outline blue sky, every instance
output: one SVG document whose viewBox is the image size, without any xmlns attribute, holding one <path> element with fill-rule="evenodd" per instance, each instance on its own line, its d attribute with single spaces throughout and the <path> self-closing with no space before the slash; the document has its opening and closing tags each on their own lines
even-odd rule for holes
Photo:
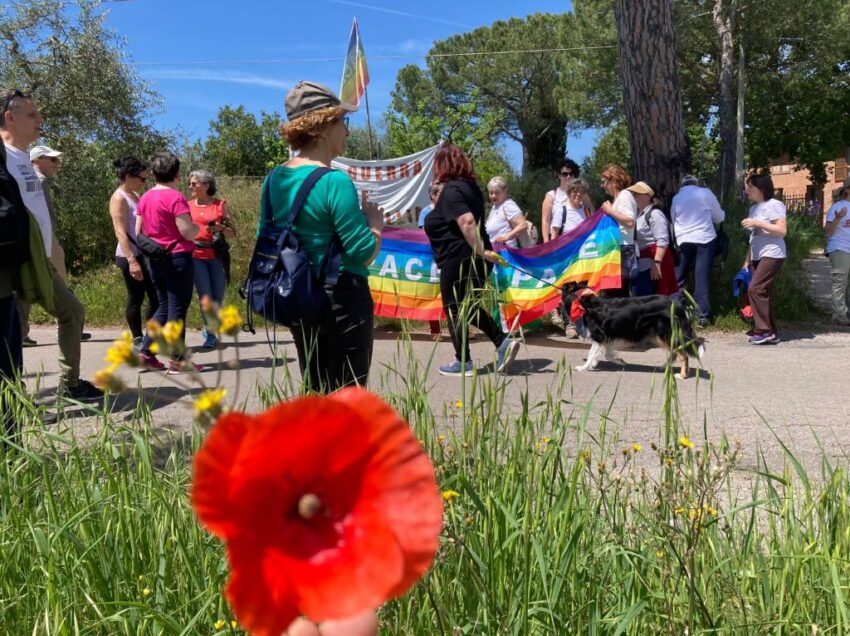
<svg viewBox="0 0 850 636">
<path fill-rule="evenodd" d="M 338 91 L 353 16 L 358 18 L 371 78 L 368 90 L 373 123 L 386 111 L 398 69 L 409 63 L 424 65 L 424 56 L 434 41 L 503 19 L 535 12 L 558 12 L 571 9 L 566 0 L 538 0 L 533 3 L 478 0 L 433 0 L 428 3 L 405 3 L 382 0 L 311 0 L 297 3 L 266 0 L 227 2 L 220 0 L 114 0 L 105 5 L 109 10 L 107 25 L 126 39 L 127 53 L 143 78 L 164 98 L 164 108 L 155 121 L 163 127 L 180 128 L 192 138 L 206 137 L 209 122 L 223 105 L 240 105 L 257 114 L 262 110 L 283 112 L 283 96 L 300 78 L 319 81 Z M 592 150 L 593 132 L 569 138 L 568 155 L 579 160 Z M 519 151 L 515 144 L 507 147 L 513 163 L 519 164 Z M 353 116 L 354 123 L 365 124 L 365 108 Z"/>
</svg>

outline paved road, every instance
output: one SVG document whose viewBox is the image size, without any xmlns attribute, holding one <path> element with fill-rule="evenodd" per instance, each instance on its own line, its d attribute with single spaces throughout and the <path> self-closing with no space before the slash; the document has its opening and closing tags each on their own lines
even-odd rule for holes
<svg viewBox="0 0 850 636">
<path fill-rule="evenodd" d="M 748 344 L 745 335 L 707 331 L 707 356 L 700 377 L 678 382 L 683 420 L 695 438 L 702 439 L 704 426 L 709 438 L 716 440 L 724 433 L 743 442 L 744 462 L 753 465 L 760 451 L 774 467 L 783 459 L 771 429 L 813 470 L 819 466 L 822 445 L 828 457 L 843 459 L 850 420 L 850 401 L 844 399 L 850 367 L 850 330 L 798 327 L 785 329 L 781 345 L 756 347 Z M 582 361 L 588 346 L 551 333 L 529 336 L 508 376 L 497 376 L 484 369 L 477 383 L 499 382 L 504 388 L 504 413 L 519 412 L 525 395 L 531 405 L 540 405 L 554 395 L 565 400 L 558 409 L 579 410 L 568 403 L 593 401 L 594 415 L 588 428 L 595 431 L 607 410 L 607 431 L 622 443 L 657 441 L 662 420 L 661 412 L 664 353 L 658 349 L 622 352 L 627 365 L 624 369 L 603 362 L 597 372 L 581 373 L 570 370 Z M 452 359 L 451 343 L 434 344 L 426 334 L 414 334 L 408 342 L 387 331 L 378 333 L 370 384 L 376 390 L 406 392 L 409 385 L 428 399 L 437 418 L 445 426 L 456 425 L 457 419 L 449 415 L 457 400 L 469 401 L 474 382 L 466 381 L 464 397 L 461 379 L 441 377 L 435 367 Z M 202 375 L 207 382 L 216 383 L 218 370 L 231 396 L 236 394 L 238 376 L 240 402 L 245 400 L 249 410 L 260 406 L 256 386 L 267 386 L 273 377 L 286 394 L 299 375 L 290 335 L 284 329 L 275 361 L 264 333 L 246 337 L 223 351 L 224 360 L 232 360 L 237 350 L 242 363 L 239 375 L 212 352 L 197 352 L 194 360 L 212 367 Z M 57 383 L 57 350 L 55 328 L 37 327 L 31 333 L 41 346 L 24 350 L 28 384 L 48 403 Z M 127 380 L 157 391 L 161 400 L 150 400 L 156 424 L 179 428 L 187 425 L 192 415 L 184 403 L 170 404 L 167 400 L 186 394 L 157 373 L 125 374 Z M 94 340 L 83 344 L 83 376 L 88 377 L 104 365 L 102 356 L 119 329 L 93 329 Z M 472 343 L 472 356 L 481 366 L 492 362 L 493 347 L 480 338 Z M 83 433 L 91 429 L 92 420 L 80 414 L 57 425 Z M 135 401 L 126 395 L 114 405 L 116 418 L 131 418 Z M 200 333 L 189 331 L 189 345 L 200 345 Z M 818 272 L 823 275 L 823 263 L 814 264 Z"/>
</svg>

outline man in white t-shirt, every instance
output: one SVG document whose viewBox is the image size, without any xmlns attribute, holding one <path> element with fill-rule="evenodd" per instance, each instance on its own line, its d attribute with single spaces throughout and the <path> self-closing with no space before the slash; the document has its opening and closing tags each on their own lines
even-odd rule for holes
<svg viewBox="0 0 850 636">
<path fill-rule="evenodd" d="M 17 91 L 10 94 L 14 97 L 4 100 L 4 110 L 0 115 L 0 136 L 3 140 L 7 156 L 6 162 L 7 168 L 18 184 L 24 203 L 38 223 L 48 260 L 52 254 L 53 234 L 49 210 L 43 191 L 43 187 L 32 165 L 27 148 L 40 137 L 43 120 L 35 103 L 30 96 Z M 61 377 L 59 393 L 78 401 L 94 401 L 102 399 L 103 393 L 89 382 L 80 378 L 80 345 L 85 312 L 82 305 L 69 289 L 52 265 L 48 263 L 53 282 L 55 305 L 54 317 L 58 320 Z"/>
<path fill-rule="evenodd" d="M 688 275 L 693 269 L 694 287 L 693 295 L 696 302 L 699 322 L 700 326 L 707 326 L 711 316 L 710 295 L 710 279 L 715 253 L 717 233 L 714 226 L 724 221 L 726 215 L 713 192 L 705 187 L 701 187 L 697 178 L 691 175 L 686 175 L 682 178 L 680 191 L 673 197 L 671 207 L 671 217 L 675 239 L 679 249 L 680 260 L 676 268 L 676 275 L 681 296 L 684 291 Z"/>
<path fill-rule="evenodd" d="M 828 239 L 826 250 L 830 260 L 832 283 L 832 319 L 834 323 L 844 326 L 850 326 L 850 316 L 847 311 L 850 306 L 850 184 L 841 188 L 837 194 L 836 202 L 827 211 L 824 230 Z"/>
</svg>

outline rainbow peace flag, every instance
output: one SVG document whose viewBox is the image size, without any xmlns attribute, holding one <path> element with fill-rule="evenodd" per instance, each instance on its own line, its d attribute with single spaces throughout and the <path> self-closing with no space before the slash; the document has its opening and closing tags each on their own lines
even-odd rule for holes
<svg viewBox="0 0 850 636">
<path fill-rule="evenodd" d="M 560 305 L 560 291 L 538 279 L 560 286 L 570 282 L 585 282 L 595 289 L 618 288 L 620 284 L 619 228 L 616 222 L 602 212 L 597 212 L 573 230 L 548 243 L 524 249 L 505 248 L 500 253 L 511 266 L 495 266 L 491 278 L 497 291 L 504 329 L 508 329 L 519 315 L 519 324 L 527 324 Z M 378 256 L 370 267 L 369 284 L 377 316 L 423 320 L 438 320 L 443 316 L 439 285 L 439 271 L 434 261 L 429 242 L 424 232 L 417 229 L 403 229 L 386 227 L 383 232 L 382 246 Z"/>
<path fill-rule="evenodd" d="M 341 102 L 359 107 L 361 98 L 364 94 L 369 81 L 369 74 L 364 51 L 360 37 L 357 19 L 354 19 L 345 61 L 339 94 L 339 98 Z"/>
</svg>

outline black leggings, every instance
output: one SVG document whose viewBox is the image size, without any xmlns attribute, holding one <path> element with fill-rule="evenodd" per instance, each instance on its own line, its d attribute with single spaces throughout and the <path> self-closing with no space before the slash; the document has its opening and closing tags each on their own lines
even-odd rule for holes
<svg viewBox="0 0 850 636">
<path fill-rule="evenodd" d="M 451 260 L 440 265 L 440 287 L 443 306 L 457 359 L 467 361 L 471 360 L 468 342 L 468 325 L 461 318 L 468 318 L 468 323 L 473 325 L 486 334 L 496 347 L 500 346 L 507 337 L 480 301 L 480 292 L 476 291 L 484 288 L 492 266 L 481 259 Z M 471 304 L 466 313 L 462 313 L 462 305 L 465 299 Z"/>
<path fill-rule="evenodd" d="M 293 326 L 291 331 L 297 351 L 304 386 L 308 391 L 331 392 L 344 387 L 367 384 L 373 349 L 374 333 L 374 313 L 373 302 L 367 279 L 362 276 L 346 272 L 341 272 L 335 285 L 324 288 L 331 304 L 317 325 L 309 327 Z"/>
<path fill-rule="evenodd" d="M 140 258 L 139 261 L 144 277 L 141 281 L 135 279 L 130 275 L 129 262 L 125 257 L 116 256 L 116 264 L 122 273 L 127 293 L 127 300 L 125 312 L 126 321 L 134 338 L 143 337 L 141 312 L 144 299 L 147 294 L 148 308 L 145 314 L 145 321 L 150 320 L 158 308 L 158 303 L 156 291 L 147 268 Z"/>
</svg>

